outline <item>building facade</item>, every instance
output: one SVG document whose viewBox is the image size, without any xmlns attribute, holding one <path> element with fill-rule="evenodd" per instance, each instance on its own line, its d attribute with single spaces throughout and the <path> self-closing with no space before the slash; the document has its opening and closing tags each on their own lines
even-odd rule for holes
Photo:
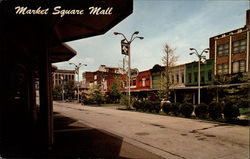
<svg viewBox="0 0 250 159">
<path fill-rule="evenodd" d="M 240 73 L 249 72 L 250 68 L 249 53 L 250 55 L 250 10 L 247 11 L 246 20 L 246 24 L 244 27 L 231 31 L 215 36 L 210 38 L 210 58 L 215 60 L 214 61 L 214 69 L 215 69 L 214 73 L 215 75 L 228 74 L 235 74 Z"/>
<path fill-rule="evenodd" d="M 87 89 L 94 85 L 100 85 L 105 93 L 107 93 L 110 91 L 110 87 L 113 82 L 115 78 L 120 78 L 120 77 L 122 70 L 121 68 L 115 67 L 108 67 L 104 65 L 101 65 L 97 71 L 91 72 L 84 72 L 83 75 L 83 84 Z"/>
<path fill-rule="evenodd" d="M 57 85 L 62 85 L 64 82 L 64 84 L 68 82 L 69 81 L 75 81 L 75 70 L 55 70 L 52 75 L 53 83 L 53 87 L 55 87 Z"/>
<path fill-rule="evenodd" d="M 200 70 L 201 76 L 200 81 L 200 85 L 209 85 L 213 84 L 213 75 L 214 65 L 214 61 L 213 59 L 209 59 L 202 63 L 200 65 Z M 198 84 L 198 62 L 191 62 L 186 64 L 186 71 L 185 75 L 186 77 L 185 86 L 197 86 Z"/>
</svg>

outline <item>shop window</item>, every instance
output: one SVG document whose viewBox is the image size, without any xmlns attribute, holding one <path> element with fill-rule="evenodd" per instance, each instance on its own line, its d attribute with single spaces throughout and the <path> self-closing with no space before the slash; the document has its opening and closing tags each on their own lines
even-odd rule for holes
<svg viewBox="0 0 250 159">
<path fill-rule="evenodd" d="M 233 53 L 240 53 L 246 51 L 247 45 L 246 46 L 247 42 L 246 44 L 246 39 L 242 39 L 244 40 L 240 40 L 233 42 Z"/>
</svg>

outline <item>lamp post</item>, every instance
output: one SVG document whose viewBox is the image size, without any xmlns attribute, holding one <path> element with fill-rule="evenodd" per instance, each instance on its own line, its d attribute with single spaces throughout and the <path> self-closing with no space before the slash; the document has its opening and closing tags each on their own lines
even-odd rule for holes
<svg viewBox="0 0 250 159">
<path fill-rule="evenodd" d="M 64 103 L 64 78 L 62 74 L 60 77 L 62 81 L 62 100 Z"/>
<path fill-rule="evenodd" d="M 78 63 L 80 64 L 69 63 L 70 65 L 74 65 L 75 67 L 75 72 L 78 76 L 77 92 L 77 102 L 79 103 L 80 102 L 79 93 L 80 82 L 79 79 L 79 71 L 80 67 L 85 66 L 87 66 L 87 64 Z"/>
<path fill-rule="evenodd" d="M 114 31 L 114 35 L 122 35 L 124 39 L 128 46 L 129 46 L 127 52 L 128 50 L 128 55 L 127 53 L 128 57 L 128 93 L 129 97 L 128 102 L 128 108 L 130 108 L 131 98 L 131 92 L 130 87 L 131 83 L 130 85 L 131 77 L 131 57 L 130 46 L 132 42 L 133 41 L 137 38 L 142 39 L 140 40 L 144 39 L 144 37 L 136 36 L 133 35 L 138 35 L 139 33 L 139 31 L 136 31 L 131 35 L 130 40 L 127 39 L 123 33 L 115 32 Z"/>
<path fill-rule="evenodd" d="M 195 54 L 198 58 L 198 104 L 200 104 L 200 71 L 201 73 L 200 69 L 200 65 L 203 59 L 205 59 L 205 56 L 201 56 L 204 54 L 202 53 L 208 53 L 209 49 L 209 48 L 204 49 L 199 55 L 198 51 L 194 48 L 190 48 L 191 51 L 195 51 L 193 52 L 191 52 L 190 55 L 191 55 Z"/>
</svg>

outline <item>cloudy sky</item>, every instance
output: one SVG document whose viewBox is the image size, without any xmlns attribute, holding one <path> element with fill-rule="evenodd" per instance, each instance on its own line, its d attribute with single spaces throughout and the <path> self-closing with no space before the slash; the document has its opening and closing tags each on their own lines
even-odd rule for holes
<svg viewBox="0 0 250 159">
<path fill-rule="evenodd" d="M 120 40 L 122 40 L 122 36 L 115 36 L 112 32 L 122 32 L 129 38 L 134 31 L 140 31 L 139 36 L 143 36 L 144 40 L 136 39 L 131 45 L 131 64 L 133 68 L 137 68 L 141 71 L 150 69 L 156 64 L 162 64 L 163 48 L 164 44 L 168 43 L 171 47 L 176 48 L 175 54 L 179 56 L 178 63 L 180 64 L 197 60 L 196 55 L 190 56 L 189 53 L 189 48 L 193 47 L 200 51 L 209 46 L 209 38 L 222 33 L 239 28 L 244 26 L 246 21 L 246 10 L 249 9 L 249 0 L 134 0 L 134 10 L 132 14 L 109 31 L 103 35 L 84 39 L 70 42 L 68 44 L 77 51 L 77 55 L 68 62 L 64 62 L 55 64 L 59 69 L 74 69 L 74 67 L 69 65 L 69 62 L 80 63 L 85 63 L 89 66 L 82 66 L 80 72 L 87 71 L 96 71 L 101 64 L 115 67 L 122 66 L 122 62 L 123 56 L 120 51 Z"/>
</svg>

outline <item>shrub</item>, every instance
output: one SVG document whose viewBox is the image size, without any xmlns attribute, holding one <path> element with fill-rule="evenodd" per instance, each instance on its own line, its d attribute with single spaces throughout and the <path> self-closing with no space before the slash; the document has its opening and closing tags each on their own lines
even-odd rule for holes
<svg viewBox="0 0 250 159">
<path fill-rule="evenodd" d="M 152 110 L 151 106 L 152 108 L 152 102 L 148 100 L 145 100 L 143 104 L 143 111 L 146 112 L 151 112 Z"/>
<path fill-rule="evenodd" d="M 236 105 L 237 104 L 231 101 L 227 101 L 225 105 L 223 111 L 224 116 L 227 121 L 230 121 L 236 118 L 240 115 L 238 106 Z"/>
<path fill-rule="evenodd" d="M 183 103 L 182 105 L 181 103 L 180 109 L 180 113 L 186 117 L 190 117 L 191 116 L 194 109 L 194 108 L 193 104 L 189 103 Z"/>
<path fill-rule="evenodd" d="M 214 120 L 215 120 L 222 117 L 222 108 L 220 104 L 221 103 L 215 102 L 211 102 L 209 105 L 208 109 L 209 117 L 213 119 Z"/>
<path fill-rule="evenodd" d="M 180 103 L 172 103 L 171 106 L 171 110 L 170 111 L 173 115 L 178 116 L 180 108 Z"/>
<path fill-rule="evenodd" d="M 134 107 L 136 111 L 140 110 L 141 104 L 141 102 L 137 100 L 133 102 L 133 107 Z"/>
<path fill-rule="evenodd" d="M 171 103 L 166 103 L 166 102 L 162 104 L 162 108 L 164 112 L 164 113 L 169 114 L 169 113 L 171 110 Z"/>
<path fill-rule="evenodd" d="M 250 104 L 249 106 L 250 102 L 249 100 L 241 101 L 243 100 L 239 101 L 238 100 L 237 104 L 239 108 L 249 108 Z"/>
<path fill-rule="evenodd" d="M 202 103 L 200 104 L 195 107 L 195 113 L 196 117 L 203 118 L 207 118 L 208 114 L 208 106 L 206 104 Z"/>
<path fill-rule="evenodd" d="M 128 106 L 128 96 L 126 95 L 122 95 L 120 100 L 120 104 Z"/>
<path fill-rule="evenodd" d="M 154 101 L 150 103 L 152 104 L 151 107 L 151 112 L 157 113 L 158 114 L 159 113 L 161 108 L 160 101 Z"/>
</svg>

